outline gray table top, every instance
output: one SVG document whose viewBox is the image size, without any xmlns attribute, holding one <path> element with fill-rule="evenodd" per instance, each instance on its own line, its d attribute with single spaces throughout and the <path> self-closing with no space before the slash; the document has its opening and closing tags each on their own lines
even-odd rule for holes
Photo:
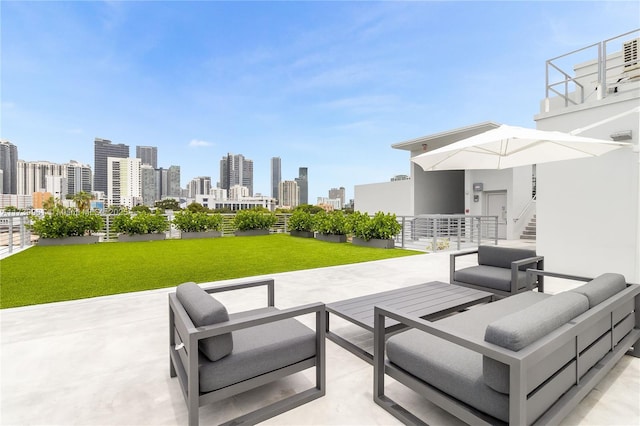
<svg viewBox="0 0 640 426">
<path fill-rule="evenodd" d="M 331 303 L 326 305 L 327 311 L 337 315 L 370 331 L 374 330 L 374 306 L 383 306 L 401 311 L 405 313 L 427 319 L 448 314 L 472 305 L 491 301 L 494 295 L 492 293 L 446 283 L 436 281 L 397 289 L 358 297 Z M 395 320 L 387 319 L 385 323 L 385 330 L 392 331 L 398 324 Z"/>
</svg>

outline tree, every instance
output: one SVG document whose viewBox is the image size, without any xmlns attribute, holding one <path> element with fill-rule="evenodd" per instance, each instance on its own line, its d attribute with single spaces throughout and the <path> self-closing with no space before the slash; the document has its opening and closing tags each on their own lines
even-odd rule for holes
<svg viewBox="0 0 640 426">
<path fill-rule="evenodd" d="M 73 200 L 77 207 L 79 211 L 88 211 L 90 208 L 90 203 L 93 198 L 92 194 L 82 191 L 81 191 L 73 195 Z"/>
<path fill-rule="evenodd" d="M 49 199 L 43 201 L 43 209 L 47 212 L 58 210 L 63 208 L 63 206 L 60 200 L 56 199 L 52 196 L 48 198 Z"/>
<path fill-rule="evenodd" d="M 155 203 L 155 207 L 164 210 L 172 210 L 176 211 L 181 210 L 179 206 L 179 201 L 171 198 L 168 198 L 163 200 L 157 201 Z"/>
<path fill-rule="evenodd" d="M 148 206 L 144 205 L 138 205 L 131 208 L 132 213 L 133 212 L 142 212 L 151 213 L 151 209 Z"/>
<path fill-rule="evenodd" d="M 205 208 L 202 204 L 195 202 L 192 203 L 187 206 L 187 208 L 188 210 L 194 213 L 202 212 L 206 212 L 210 209 Z"/>
</svg>

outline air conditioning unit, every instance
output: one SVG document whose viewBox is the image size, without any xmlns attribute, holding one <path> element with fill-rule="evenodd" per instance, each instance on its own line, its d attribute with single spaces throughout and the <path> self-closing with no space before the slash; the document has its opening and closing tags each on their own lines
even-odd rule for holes
<svg viewBox="0 0 640 426">
<path fill-rule="evenodd" d="M 623 44 L 624 67 L 624 71 L 628 71 L 639 68 L 640 66 L 638 58 L 638 51 L 640 44 L 640 38 L 628 41 Z"/>
</svg>

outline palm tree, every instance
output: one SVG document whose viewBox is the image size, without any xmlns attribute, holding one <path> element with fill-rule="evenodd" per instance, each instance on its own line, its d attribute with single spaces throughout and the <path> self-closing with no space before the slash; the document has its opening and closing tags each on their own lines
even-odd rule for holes
<svg viewBox="0 0 640 426">
<path fill-rule="evenodd" d="M 56 199 L 52 196 L 45 200 L 43 202 L 43 209 L 46 211 L 52 211 L 63 208 L 61 201 L 58 199 Z"/>
<path fill-rule="evenodd" d="M 90 208 L 90 202 L 93 198 L 91 194 L 83 191 L 81 191 L 76 193 L 73 197 L 73 201 L 74 201 L 79 211 L 88 211 Z"/>
</svg>

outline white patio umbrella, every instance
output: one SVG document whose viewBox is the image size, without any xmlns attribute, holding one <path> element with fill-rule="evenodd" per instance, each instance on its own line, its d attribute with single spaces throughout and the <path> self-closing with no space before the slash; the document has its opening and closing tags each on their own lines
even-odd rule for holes
<svg viewBox="0 0 640 426">
<path fill-rule="evenodd" d="M 410 159 L 426 171 L 443 170 L 487 169 L 502 169 L 534 164 L 556 161 L 598 156 L 619 148 L 631 145 L 626 143 L 584 137 L 556 131 L 545 131 L 505 125 L 499 127 L 429 152 L 424 153 Z"/>
</svg>

